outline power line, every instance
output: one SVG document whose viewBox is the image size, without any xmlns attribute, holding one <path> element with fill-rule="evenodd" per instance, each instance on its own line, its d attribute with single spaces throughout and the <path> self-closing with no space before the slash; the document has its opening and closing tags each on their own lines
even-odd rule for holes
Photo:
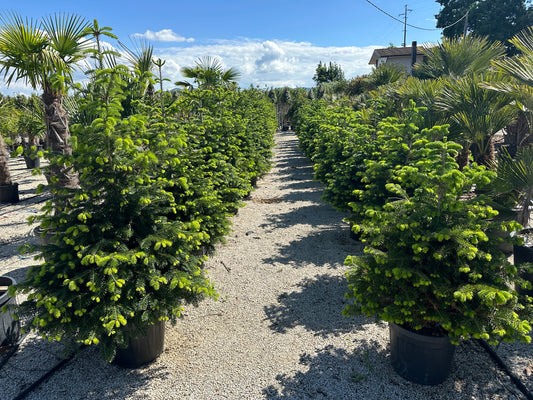
<svg viewBox="0 0 533 400">
<path fill-rule="evenodd" d="M 395 17 L 384 10 L 380 8 L 380 7 L 373 3 L 369 0 L 366 0 L 366 1 L 381 12 L 393 19 L 403 24 L 405 22 Z M 429 28 L 425 28 L 419 27 L 412 25 L 408 24 L 404 24 L 413 28 L 422 30 L 431 31 L 439 30 L 441 29 Z"/>
<path fill-rule="evenodd" d="M 415 29 L 423 30 L 428 31 L 437 31 L 442 29 L 446 29 L 455 25 L 467 17 L 468 13 L 472 7 L 459 19 L 453 23 L 447 26 L 440 28 L 425 28 L 412 25 L 405 22 L 395 17 L 375 4 L 369 0 L 364 0 L 368 3 L 377 9 L 381 12 L 393 19 L 407 26 L 411 27 Z"/>
</svg>

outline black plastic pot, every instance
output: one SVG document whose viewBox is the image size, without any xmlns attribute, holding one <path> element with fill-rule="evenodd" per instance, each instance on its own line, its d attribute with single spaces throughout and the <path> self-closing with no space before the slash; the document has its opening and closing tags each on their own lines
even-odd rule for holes
<svg viewBox="0 0 533 400">
<path fill-rule="evenodd" d="M 146 334 L 130 340 L 128 348 L 123 349 L 118 347 L 114 362 L 118 365 L 123 367 L 134 368 L 141 366 L 156 359 L 162 352 L 164 348 L 164 342 L 165 324 L 163 320 L 161 322 L 148 326 L 146 330 Z"/>
<path fill-rule="evenodd" d="M 517 265 L 527 263 L 533 263 L 533 247 L 522 245 L 513 245 L 514 264 Z M 533 289 L 528 290 L 528 289 L 517 288 L 518 292 L 529 296 L 533 296 Z M 521 277 L 533 283 L 533 273 L 522 273 Z M 521 232 L 522 233 L 532 234 L 533 232 L 531 229 L 527 229 Z"/>
<path fill-rule="evenodd" d="M 13 309 L 16 305 L 16 299 L 9 296 L 7 290 L 0 290 L 0 346 L 3 346 L 16 343 L 20 335 L 20 322 L 13 319 Z M 0 276 L 0 287 L 8 287 L 16 283 L 13 278 L 6 276 Z M 8 309 L 6 313 L 1 312 L 1 308 L 7 305 Z"/>
<path fill-rule="evenodd" d="M 523 245 L 514 245 L 513 248 L 514 260 L 514 264 L 517 265 L 524 263 L 533 263 L 533 247 L 531 247 Z"/>
<path fill-rule="evenodd" d="M 40 158 L 37 156 L 36 158 L 32 158 L 28 156 L 24 156 L 25 164 L 26 162 L 26 167 L 29 169 L 40 168 L 41 164 L 40 163 Z"/>
<path fill-rule="evenodd" d="M 399 375 L 408 380 L 417 383 L 425 385 L 436 385 L 445 381 L 450 373 L 456 346 L 451 343 L 449 337 L 445 336 L 428 336 L 413 332 L 393 323 L 389 323 L 391 354 L 391 362 L 394 369 Z"/>
<path fill-rule="evenodd" d="M 19 202 L 19 200 L 18 183 L 14 183 L 10 185 L 0 185 L 0 203 L 15 203 Z"/>
</svg>

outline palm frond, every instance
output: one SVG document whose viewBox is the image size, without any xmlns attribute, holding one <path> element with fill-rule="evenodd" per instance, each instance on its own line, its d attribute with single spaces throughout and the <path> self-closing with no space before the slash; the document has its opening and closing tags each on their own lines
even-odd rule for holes
<svg viewBox="0 0 533 400">
<path fill-rule="evenodd" d="M 8 86 L 15 81 L 22 80 L 30 85 L 34 90 L 43 85 L 43 81 L 42 71 L 48 70 L 51 66 L 51 58 L 46 50 L 48 44 L 48 40 L 44 32 L 38 28 L 38 23 L 32 19 L 24 19 L 14 12 L 0 15 L 0 21 L 2 25 L 0 28 L 0 73 L 4 74 Z"/>
<path fill-rule="evenodd" d="M 153 71 L 153 46 L 144 40 L 137 40 L 131 39 L 135 47 L 131 48 L 126 45 L 120 41 L 118 42 L 120 46 L 125 52 L 125 56 L 127 60 L 131 63 L 134 69 L 138 70 L 141 76 L 145 73 Z"/>
</svg>

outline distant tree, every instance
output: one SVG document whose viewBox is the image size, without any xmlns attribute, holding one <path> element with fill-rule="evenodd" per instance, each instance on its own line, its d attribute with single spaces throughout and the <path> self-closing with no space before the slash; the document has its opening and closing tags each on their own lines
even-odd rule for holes
<svg viewBox="0 0 533 400">
<path fill-rule="evenodd" d="M 487 36 L 490 41 L 499 41 L 505 44 L 516 34 L 526 27 L 533 24 L 533 8 L 530 0 L 435 0 L 443 7 L 437 16 L 437 28 L 443 28 L 443 36 L 451 38 L 455 38 L 464 34 L 465 26 L 468 33 L 472 33 L 478 36 Z M 455 24 L 454 23 L 464 16 L 468 11 L 468 17 Z M 508 47 L 509 53 L 515 53 L 514 47 Z"/>
<path fill-rule="evenodd" d="M 345 80 L 344 73 L 342 69 L 338 64 L 330 62 L 329 65 L 324 64 L 320 61 L 316 69 L 315 74 L 313 78 L 317 85 L 323 83 L 336 82 Z"/>
<path fill-rule="evenodd" d="M 356 96 L 368 91 L 372 89 L 372 86 L 368 79 L 368 75 L 363 75 L 352 78 L 347 84 L 346 93 L 349 96 Z"/>
<path fill-rule="evenodd" d="M 282 90 L 281 95 L 279 98 L 279 102 L 283 104 L 287 104 L 290 102 L 291 98 L 291 92 L 289 88 L 288 87 L 284 87 Z"/>
<path fill-rule="evenodd" d="M 272 101 L 272 103 L 276 104 L 277 100 L 277 96 L 275 90 L 272 88 L 270 88 L 267 93 L 267 97 Z"/>
</svg>

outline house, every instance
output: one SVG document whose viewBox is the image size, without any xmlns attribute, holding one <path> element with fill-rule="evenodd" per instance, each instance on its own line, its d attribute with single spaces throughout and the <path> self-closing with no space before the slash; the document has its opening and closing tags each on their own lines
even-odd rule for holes
<svg viewBox="0 0 533 400">
<path fill-rule="evenodd" d="M 411 68 L 414 63 L 424 61 L 424 55 L 422 51 L 422 47 L 418 46 L 414 41 L 411 47 L 393 47 L 378 49 L 374 50 L 371 58 L 369 64 L 373 65 L 377 67 L 386 63 L 392 63 L 404 67 L 408 73 L 411 73 Z"/>
</svg>

